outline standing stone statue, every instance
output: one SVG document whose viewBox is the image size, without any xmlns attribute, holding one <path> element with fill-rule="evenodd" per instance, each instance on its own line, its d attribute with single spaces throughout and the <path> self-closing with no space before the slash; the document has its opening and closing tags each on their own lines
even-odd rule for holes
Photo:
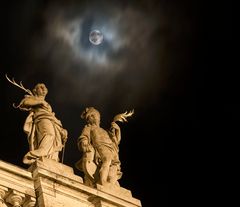
<svg viewBox="0 0 240 207">
<path fill-rule="evenodd" d="M 105 186 L 109 184 L 119 186 L 118 180 L 121 178 L 122 174 L 120 166 L 119 154 L 118 153 L 119 151 L 118 146 L 120 142 L 121 138 L 121 132 L 120 128 L 116 122 L 119 121 L 123 122 L 128 120 L 125 119 L 132 115 L 133 111 L 127 113 L 119 114 L 114 117 L 113 121 L 109 130 L 106 130 L 100 127 L 100 112 L 93 107 L 87 107 L 83 112 L 81 116 L 87 123 L 78 139 L 78 146 L 79 150 L 83 152 L 82 158 L 76 163 L 76 167 L 84 173 L 84 180 L 85 184 L 94 187 L 97 183 Z"/>
<path fill-rule="evenodd" d="M 18 84 L 14 80 L 10 80 L 7 76 L 5 77 L 13 84 L 28 93 L 21 101 L 19 105 L 15 106 L 14 107 L 24 111 L 28 111 L 29 113 L 28 117 L 27 117 L 23 127 L 24 131 L 27 135 L 28 140 L 29 144 L 29 152 L 25 155 L 23 159 L 23 163 L 28 164 L 32 164 L 37 159 L 43 157 L 48 158 L 59 162 L 59 153 L 63 148 L 67 139 L 67 130 L 62 127 L 61 121 L 56 118 L 54 113 L 49 103 L 46 102 L 45 98 L 48 92 L 48 90 L 44 83 L 37 83 L 32 91 L 23 87 L 22 83 Z"/>
</svg>

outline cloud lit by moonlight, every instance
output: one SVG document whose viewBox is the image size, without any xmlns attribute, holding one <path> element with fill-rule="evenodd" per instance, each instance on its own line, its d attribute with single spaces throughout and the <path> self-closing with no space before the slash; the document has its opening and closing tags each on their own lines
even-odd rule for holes
<svg viewBox="0 0 240 207">
<path fill-rule="evenodd" d="M 62 76 L 72 90 L 65 91 L 70 93 L 76 103 L 76 96 L 81 103 L 87 103 L 95 101 L 101 103 L 111 102 L 111 99 L 116 99 L 117 104 L 127 104 L 140 105 L 146 100 L 150 101 L 155 95 L 151 92 L 159 87 L 159 77 L 164 77 L 160 74 L 164 71 L 161 61 L 163 58 L 163 52 L 166 39 L 165 33 L 160 32 L 167 25 L 163 17 L 159 22 L 159 10 L 151 12 L 142 10 L 131 5 L 120 6 L 102 2 L 101 6 L 89 4 L 76 6 L 76 5 L 63 6 L 54 4 L 47 9 L 44 16 L 46 25 L 44 27 L 45 32 L 43 37 L 35 42 L 35 55 L 39 58 L 47 56 L 50 63 L 57 70 L 56 76 Z M 95 45 L 89 41 L 89 37 L 90 31 L 99 30 L 102 34 L 104 39 L 101 44 Z M 67 87 L 60 88 L 58 84 L 58 90 L 62 93 Z M 154 96 L 150 97 L 151 93 Z"/>
<path fill-rule="evenodd" d="M 47 36 L 56 41 L 62 42 L 62 49 L 66 51 L 66 53 L 71 54 L 73 58 L 70 61 L 81 63 L 85 65 L 87 69 L 99 70 L 104 69 L 116 71 L 125 69 L 130 56 L 142 56 L 142 52 L 146 54 L 143 56 L 151 56 L 151 51 L 155 49 L 153 47 L 149 53 L 148 49 L 151 44 L 149 44 L 151 40 L 151 35 L 158 25 L 149 18 L 146 18 L 141 12 L 130 7 L 123 9 L 111 5 L 101 8 L 101 10 L 97 9 L 91 5 L 87 5 L 83 11 L 76 12 L 76 7 L 74 10 L 72 7 L 64 8 L 51 8 L 47 17 Z M 97 46 L 90 43 L 89 41 L 89 33 L 94 30 L 100 30 L 105 40 Z"/>
</svg>

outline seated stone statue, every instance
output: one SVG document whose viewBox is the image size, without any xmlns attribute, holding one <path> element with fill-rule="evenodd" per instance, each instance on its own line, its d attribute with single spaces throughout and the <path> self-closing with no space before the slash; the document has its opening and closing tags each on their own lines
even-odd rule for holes
<svg viewBox="0 0 240 207">
<path fill-rule="evenodd" d="M 81 116 L 81 118 L 85 119 L 87 123 L 78 139 L 78 146 L 79 150 L 83 152 L 82 158 L 76 163 L 76 167 L 80 170 L 84 172 L 84 182 L 88 185 L 93 187 L 97 184 L 105 185 L 110 184 L 114 185 L 119 186 L 118 180 L 121 178 L 122 174 L 120 166 L 119 153 L 118 146 L 120 142 L 121 138 L 121 132 L 120 128 L 116 123 L 116 121 L 126 121 L 125 117 L 130 116 L 134 113 L 132 112 L 130 113 L 120 114 L 116 116 L 111 124 L 110 130 L 106 130 L 100 127 L 100 115 L 99 111 L 92 107 L 89 107 L 84 110 Z"/>
<path fill-rule="evenodd" d="M 61 121 L 56 118 L 55 114 L 52 110 L 51 106 L 45 100 L 48 90 L 44 83 L 39 83 L 35 86 L 33 90 L 25 89 L 21 83 L 17 84 L 14 80 L 12 81 L 6 76 L 9 81 L 13 84 L 19 87 L 28 93 L 21 101 L 19 105 L 15 107 L 21 110 L 30 112 L 25 122 L 23 129 L 27 136 L 29 144 L 29 152 L 25 155 L 23 159 L 23 163 L 27 164 L 31 164 L 37 159 L 42 157 L 52 159 L 58 162 L 59 160 L 59 152 L 62 151 L 64 145 L 67 139 L 67 130 L 62 127 Z"/>
</svg>

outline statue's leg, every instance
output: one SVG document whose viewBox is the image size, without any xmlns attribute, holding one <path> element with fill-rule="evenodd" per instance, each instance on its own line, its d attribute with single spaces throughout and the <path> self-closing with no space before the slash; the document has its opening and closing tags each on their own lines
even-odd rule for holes
<svg viewBox="0 0 240 207">
<path fill-rule="evenodd" d="M 37 123 L 36 126 L 36 137 L 38 145 L 36 150 L 31 151 L 31 155 L 32 154 L 37 157 L 48 157 L 48 156 L 53 154 L 55 152 L 53 151 L 54 145 L 54 139 L 55 133 L 54 128 L 50 120 L 46 119 L 43 119 Z M 58 153 L 53 156 L 57 159 Z"/>
<path fill-rule="evenodd" d="M 114 157 L 110 166 L 108 178 L 108 182 L 110 182 L 112 184 L 119 186 L 119 182 L 118 181 L 121 177 L 122 173 L 120 167 L 120 162 L 118 158 L 118 157 L 117 153 Z"/>
<path fill-rule="evenodd" d="M 46 157 L 48 158 L 56 161 L 59 162 L 59 151 L 53 153 Z"/>
<path fill-rule="evenodd" d="M 107 181 L 109 170 L 111 162 L 111 160 L 105 157 L 106 158 L 103 158 L 102 164 L 99 172 L 100 176 L 100 184 L 104 185 Z"/>
<path fill-rule="evenodd" d="M 111 182 L 109 183 L 116 185 L 114 184 L 119 185 L 117 181 L 118 179 L 117 170 L 117 166 L 115 165 L 111 165 L 109 171 L 108 178 L 108 182 Z"/>
<path fill-rule="evenodd" d="M 98 151 L 101 158 L 102 163 L 99 171 L 100 179 L 100 184 L 104 185 L 105 184 L 107 183 L 108 176 L 109 172 L 112 159 L 112 152 L 106 147 L 102 146 L 98 148 Z"/>
</svg>

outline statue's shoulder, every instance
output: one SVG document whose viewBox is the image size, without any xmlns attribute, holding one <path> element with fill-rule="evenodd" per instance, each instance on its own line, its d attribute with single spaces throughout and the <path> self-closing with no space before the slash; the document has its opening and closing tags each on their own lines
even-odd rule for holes
<svg viewBox="0 0 240 207">
<path fill-rule="evenodd" d="M 83 129 L 82 130 L 82 134 L 90 133 L 91 129 L 91 125 L 87 125 L 89 124 L 85 125 Z"/>
<path fill-rule="evenodd" d="M 23 101 L 24 100 L 36 100 L 36 97 L 31 95 L 24 95 Z"/>
</svg>

